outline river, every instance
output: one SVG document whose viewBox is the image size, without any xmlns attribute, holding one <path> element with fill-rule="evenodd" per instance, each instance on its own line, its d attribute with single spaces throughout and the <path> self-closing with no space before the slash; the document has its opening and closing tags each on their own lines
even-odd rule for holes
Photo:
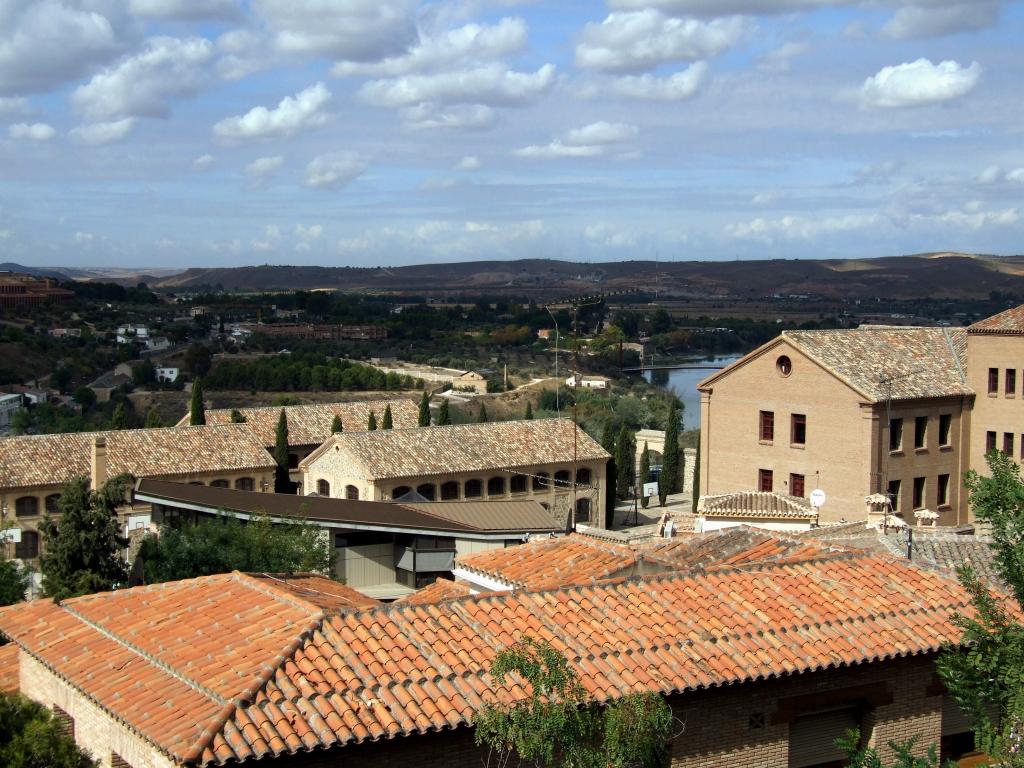
<svg viewBox="0 0 1024 768">
<path fill-rule="evenodd" d="M 699 382 L 715 373 L 709 366 L 722 368 L 739 359 L 741 355 L 729 355 L 709 358 L 695 358 L 691 364 L 695 367 L 682 367 L 670 370 L 646 371 L 643 375 L 647 381 L 674 391 L 684 404 L 683 423 L 683 430 L 696 429 L 700 427 L 700 395 L 695 387 Z"/>
</svg>

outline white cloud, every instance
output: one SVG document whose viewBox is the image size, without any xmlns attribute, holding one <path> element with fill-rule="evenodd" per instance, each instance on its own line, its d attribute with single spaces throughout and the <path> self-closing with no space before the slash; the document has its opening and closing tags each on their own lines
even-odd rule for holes
<svg viewBox="0 0 1024 768">
<path fill-rule="evenodd" d="M 336 76 L 363 75 L 377 77 L 392 77 L 447 68 L 470 61 L 477 62 L 496 59 L 522 50 L 526 45 L 528 36 L 525 21 L 515 18 L 504 18 L 494 25 L 468 24 L 435 37 L 424 38 L 405 54 L 374 62 L 343 61 L 335 64 L 331 71 Z"/>
<path fill-rule="evenodd" d="M 265 225 L 262 236 L 255 239 L 250 243 L 253 250 L 264 252 L 276 249 L 280 241 L 281 235 L 279 226 L 275 225 Z"/>
<path fill-rule="evenodd" d="M 756 218 L 750 222 L 731 224 L 726 227 L 727 234 L 736 239 L 752 239 L 770 243 L 777 239 L 796 240 L 809 240 L 825 235 L 864 229 L 876 225 L 880 220 L 879 214 L 850 214 L 841 216 L 825 216 L 814 218 L 808 218 L 796 216 L 784 216 L 776 219 Z"/>
<path fill-rule="evenodd" d="M 305 184 L 309 187 L 319 189 L 339 189 L 349 184 L 367 170 L 368 162 L 355 153 L 347 152 L 323 155 L 314 158 L 307 166 Z"/>
<path fill-rule="evenodd" d="M 0 117 L 21 116 L 27 116 L 31 114 L 31 110 L 26 99 L 22 97 L 0 97 Z"/>
<path fill-rule="evenodd" d="M 77 244 L 86 245 L 90 244 L 95 241 L 96 237 L 93 233 L 81 231 L 74 232 L 73 239 Z"/>
<path fill-rule="evenodd" d="M 611 13 L 602 23 L 588 23 L 583 29 L 575 51 L 575 63 L 580 67 L 611 72 L 639 72 L 668 62 L 700 60 L 715 56 L 736 44 L 749 29 L 749 22 L 739 17 L 722 18 L 706 22 L 693 19 L 671 18 L 651 8 L 629 13 Z"/>
<path fill-rule="evenodd" d="M 213 44 L 208 40 L 201 38 L 180 39 L 168 37 L 156 37 L 146 41 L 144 49 L 96 75 L 88 83 L 77 88 L 72 96 L 72 102 L 79 111 L 94 120 L 115 119 L 131 116 L 166 117 L 170 112 L 169 101 L 174 98 L 192 96 L 199 90 L 205 77 L 205 66 L 213 57 Z"/>
<path fill-rule="evenodd" d="M 962 210 L 950 210 L 933 216 L 917 215 L 911 215 L 910 220 L 926 223 L 936 222 L 951 225 L 955 227 L 977 230 L 992 226 L 1005 226 L 1017 223 L 1020 219 L 1020 212 L 1015 208 L 990 211 L 981 210 L 981 203 L 973 202 L 964 206 Z"/>
<path fill-rule="evenodd" d="M 884 26 L 882 32 L 885 36 L 896 39 L 928 38 L 983 29 L 992 26 L 998 20 L 1000 7 L 998 0 L 971 0 L 967 2 L 957 3 L 943 7 L 924 3 L 900 8 Z"/>
<path fill-rule="evenodd" d="M 164 19 L 194 20 L 217 19 L 230 19 L 238 16 L 240 12 L 238 0 L 129 0 L 129 8 L 132 13 L 140 16 Z"/>
<path fill-rule="evenodd" d="M 477 170 L 481 168 L 481 162 L 478 157 L 469 155 L 467 155 L 460 159 L 460 161 L 454 166 L 455 170 L 468 171 Z"/>
<path fill-rule="evenodd" d="M 256 139 L 285 136 L 290 136 L 300 131 L 323 125 L 327 120 L 327 115 L 322 111 L 332 97 L 323 83 L 318 83 L 295 95 L 283 98 L 276 108 L 270 109 L 260 106 L 253 108 L 244 115 L 226 118 L 215 124 L 213 128 L 215 135 L 227 139 Z"/>
<path fill-rule="evenodd" d="M 530 145 L 517 150 L 513 153 L 519 157 L 532 158 L 592 157 L 605 154 L 611 146 L 627 141 L 637 135 L 638 127 L 628 124 L 599 121 L 567 132 L 563 137 L 556 138 L 546 145 Z"/>
<path fill-rule="evenodd" d="M 77 2 L 73 0 L 6 0 L 0 7 L 0 93 L 17 94 L 47 90 L 67 81 L 79 78 L 94 67 L 109 60 L 123 50 L 126 20 L 121 9 L 115 3 L 93 2 Z"/>
<path fill-rule="evenodd" d="M 807 52 L 811 46 L 804 42 L 790 41 L 770 51 L 761 58 L 758 66 L 764 71 L 780 73 L 789 71 L 793 59 Z"/>
<path fill-rule="evenodd" d="M 84 144 L 97 145 L 112 143 L 123 139 L 131 133 L 135 123 L 135 118 L 128 117 L 116 121 L 95 123 L 82 125 L 72 129 L 68 134 L 75 140 Z"/>
<path fill-rule="evenodd" d="M 338 60 L 357 61 L 374 61 L 403 53 L 416 42 L 415 0 L 274 0 L 252 0 L 251 9 L 270 28 L 274 46 L 284 53 L 325 56 Z"/>
<path fill-rule="evenodd" d="M 244 169 L 246 174 L 255 177 L 260 177 L 270 173 L 281 167 L 284 161 L 283 156 L 278 155 L 259 158 L 246 165 Z"/>
<path fill-rule="evenodd" d="M 708 70 L 708 65 L 704 62 L 696 62 L 684 70 L 665 77 L 657 77 L 648 73 L 638 76 L 623 76 L 611 78 L 606 85 L 606 89 L 616 95 L 627 98 L 657 101 L 678 101 L 690 98 L 698 92 Z M 586 95 L 595 96 L 601 95 L 601 89 L 594 88 Z"/>
<path fill-rule="evenodd" d="M 1005 179 L 1005 175 L 1002 169 L 998 166 L 989 166 L 980 173 L 977 178 L 976 181 L 981 184 L 994 184 L 1004 180 Z"/>
<path fill-rule="evenodd" d="M 481 130 L 489 128 L 496 122 L 497 116 L 495 110 L 488 106 L 476 104 L 464 104 L 445 107 L 430 103 L 422 103 L 401 110 L 401 115 L 407 127 L 417 129 L 446 128 L 464 130 Z"/>
<path fill-rule="evenodd" d="M 584 236 L 589 240 L 605 247 L 620 248 L 635 246 L 636 241 L 633 235 L 607 223 L 598 223 L 584 228 Z"/>
<path fill-rule="evenodd" d="M 487 65 L 471 69 L 424 75 L 414 75 L 393 79 L 371 81 L 360 88 L 359 95 L 365 101 L 376 106 L 401 107 L 422 103 L 461 104 L 480 104 L 492 106 L 511 106 L 529 103 L 550 88 L 554 80 L 555 68 L 549 63 L 532 73 L 511 71 L 497 65 Z"/>
<path fill-rule="evenodd" d="M 195 159 L 192 164 L 194 169 L 202 171 L 211 168 L 216 163 L 216 159 L 211 154 L 204 154 Z"/>
<path fill-rule="evenodd" d="M 976 62 L 965 68 L 955 61 L 949 60 L 934 64 L 928 59 L 921 58 L 913 62 L 884 67 L 876 74 L 866 79 L 861 89 L 861 97 L 864 104 L 875 107 L 886 108 L 912 107 L 947 101 L 968 94 L 980 81 L 982 67 Z"/>
<path fill-rule="evenodd" d="M 1005 177 L 1007 181 L 1015 183 L 1024 183 L 1024 168 L 1018 168 L 1007 172 L 1006 177 Z"/>
<path fill-rule="evenodd" d="M 295 234 L 298 241 L 296 245 L 296 251 L 309 251 L 313 243 L 320 238 L 323 232 L 323 227 L 319 224 L 315 224 L 308 226 L 297 224 L 295 230 Z"/>
<path fill-rule="evenodd" d="M 44 123 L 18 123 L 8 126 L 8 134 L 11 139 L 20 140 L 41 141 L 48 141 L 52 139 L 56 136 L 56 130 L 48 124 Z"/>
</svg>

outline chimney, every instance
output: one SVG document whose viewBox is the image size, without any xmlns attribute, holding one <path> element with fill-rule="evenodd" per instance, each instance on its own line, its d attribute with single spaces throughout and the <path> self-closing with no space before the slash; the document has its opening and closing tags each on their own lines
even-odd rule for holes
<svg viewBox="0 0 1024 768">
<path fill-rule="evenodd" d="M 97 436 L 94 440 L 92 448 L 91 459 L 91 486 L 92 490 L 97 490 L 107 480 L 107 455 L 106 438 L 102 436 Z"/>
</svg>

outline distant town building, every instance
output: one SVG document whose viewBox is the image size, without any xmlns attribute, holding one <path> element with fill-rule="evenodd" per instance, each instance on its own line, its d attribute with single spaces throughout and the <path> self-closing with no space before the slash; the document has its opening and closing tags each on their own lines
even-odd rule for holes
<svg viewBox="0 0 1024 768">
<path fill-rule="evenodd" d="M 604 376 L 578 373 L 574 376 L 569 376 L 565 381 L 566 386 L 572 388 L 580 387 L 593 390 L 606 390 L 610 388 L 610 379 Z"/>
<path fill-rule="evenodd" d="M 9 427 L 15 414 L 24 408 L 24 402 L 21 394 L 0 393 L 0 429 L 5 429 Z"/>
<path fill-rule="evenodd" d="M 322 340 L 382 340 L 387 338 L 387 328 L 381 325 L 350 325 L 287 323 L 274 323 L 272 324 L 244 324 L 239 326 L 239 330 L 262 334 L 271 337 Z"/>
<path fill-rule="evenodd" d="M 82 328 L 51 328 L 48 333 L 53 338 L 80 338 L 82 335 Z"/>
<path fill-rule="evenodd" d="M 149 329 L 145 326 L 128 325 L 124 326 L 119 326 L 116 331 L 116 342 L 119 344 L 139 344 L 146 345 L 149 339 Z"/>
<path fill-rule="evenodd" d="M 180 369 L 177 367 L 155 367 L 155 373 L 156 381 L 159 383 L 173 383 L 178 380 L 180 373 Z"/>
<path fill-rule="evenodd" d="M 8 272 L 0 272 L 0 310 L 13 310 L 26 308 L 46 303 L 65 303 L 73 300 L 75 296 L 74 292 L 66 289 L 59 288 L 55 279 L 51 278 L 38 278 L 30 275 Z"/>
<path fill-rule="evenodd" d="M 146 346 L 149 351 L 163 351 L 171 348 L 172 345 L 169 339 L 165 336 L 151 337 L 146 341 Z"/>
</svg>

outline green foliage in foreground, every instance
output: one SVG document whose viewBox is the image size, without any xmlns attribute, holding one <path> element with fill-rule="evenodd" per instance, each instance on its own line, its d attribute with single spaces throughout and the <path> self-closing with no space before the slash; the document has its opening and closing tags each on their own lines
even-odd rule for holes
<svg viewBox="0 0 1024 768">
<path fill-rule="evenodd" d="M 490 670 L 495 686 L 502 686 L 507 676 L 514 676 L 528 683 L 529 698 L 510 704 L 485 706 L 475 721 L 475 738 L 478 744 L 487 744 L 503 766 L 513 754 L 522 762 L 539 767 L 567 766 L 571 768 L 653 768 L 665 762 L 673 719 L 670 707 L 659 694 L 635 694 L 614 701 L 602 708 L 588 704 L 584 689 L 565 658 L 547 642 L 526 638 L 498 653 Z"/>
<path fill-rule="evenodd" d="M 895 761 L 889 763 L 883 762 L 876 748 L 869 746 L 862 746 L 859 729 L 853 729 L 836 741 L 837 746 L 846 753 L 849 768 L 939 768 L 939 759 L 936 745 L 932 743 L 925 756 L 914 756 L 915 738 L 902 743 L 891 741 L 887 744 L 895 755 Z M 946 764 L 952 766 L 952 762 Z"/>
<path fill-rule="evenodd" d="M 49 710 L 21 695 L 0 693 L 0 764 L 6 768 L 93 768 L 99 764 L 82 751 L 71 738 L 61 733 L 60 725 Z"/>
<path fill-rule="evenodd" d="M 29 573 L 15 560 L 0 560 L 0 606 L 10 605 L 24 600 L 29 582 Z"/>
<path fill-rule="evenodd" d="M 247 522 L 223 514 L 216 518 L 205 518 L 194 524 L 184 521 L 175 526 L 164 526 L 158 536 L 149 537 L 143 542 L 139 555 L 142 561 L 145 583 L 155 583 L 234 571 L 288 573 L 311 571 L 327 574 L 332 573 L 334 549 L 329 535 L 319 528 L 305 522 L 271 523 L 266 516 L 258 516 Z"/>
</svg>

